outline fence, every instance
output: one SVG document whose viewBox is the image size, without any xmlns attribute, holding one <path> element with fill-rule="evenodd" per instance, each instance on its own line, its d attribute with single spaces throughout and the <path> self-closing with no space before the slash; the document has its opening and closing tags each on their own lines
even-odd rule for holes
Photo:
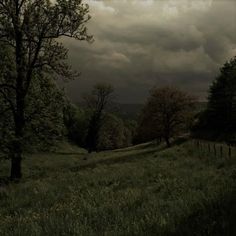
<svg viewBox="0 0 236 236">
<path fill-rule="evenodd" d="M 215 157 L 224 158 L 229 158 L 236 157 L 236 146 L 233 146 L 225 143 L 216 143 L 203 140 L 191 140 L 191 144 L 193 145 L 195 149 L 197 149 L 200 154 L 203 154 Z"/>
</svg>

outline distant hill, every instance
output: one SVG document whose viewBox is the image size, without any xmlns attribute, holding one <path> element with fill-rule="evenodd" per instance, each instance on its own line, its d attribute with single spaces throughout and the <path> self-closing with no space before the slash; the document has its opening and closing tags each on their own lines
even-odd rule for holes
<svg viewBox="0 0 236 236">
<path fill-rule="evenodd" d="M 131 104 L 117 103 L 113 103 L 108 107 L 107 111 L 113 113 L 122 118 L 125 119 L 137 120 L 140 113 L 141 112 L 144 105 L 142 104 Z M 77 106 L 84 108 L 86 108 L 86 105 L 82 102 L 76 104 L 79 105 Z"/>
<path fill-rule="evenodd" d="M 140 104 L 122 103 L 114 103 L 106 110 L 109 112 L 113 113 L 122 118 L 125 119 L 137 120 L 139 116 L 139 115 L 142 111 L 142 109 L 144 106 L 144 104 Z M 208 102 L 198 102 L 196 105 L 196 112 L 199 112 L 205 109 L 206 109 L 207 103 Z M 78 104 L 78 105 L 84 108 L 85 108 L 85 104 L 81 103 Z"/>
<path fill-rule="evenodd" d="M 117 103 L 112 105 L 109 111 L 114 113 L 118 115 L 120 117 L 124 119 L 128 119 L 137 120 L 139 115 L 141 112 L 144 105 L 142 104 L 129 104 Z"/>
</svg>

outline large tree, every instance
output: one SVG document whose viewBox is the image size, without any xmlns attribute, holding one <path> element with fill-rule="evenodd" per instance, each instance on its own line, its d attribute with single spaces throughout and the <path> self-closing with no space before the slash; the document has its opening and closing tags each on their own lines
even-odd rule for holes
<svg viewBox="0 0 236 236">
<path fill-rule="evenodd" d="M 34 80 L 30 87 L 28 95 L 26 98 L 25 117 L 24 139 L 23 146 L 23 151 L 37 151 L 48 150 L 55 145 L 57 141 L 62 140 L 65 132 L 65 128 L 63 122 L 63 110 L 65 102 L 63 90 L 59 89 L 55 81 L 51 81 L 45 77 L 38 80 Z M 4 152 L 8 156 L 11 152 L 11 146 L 12 138 L 14 141 L 14 120 L 12 116 L 12 111 L 7 108 L 9 108 L 1 95 L 0 97 L 0 110 L 1 114 L 0 119 L 0 144 L 1 152 Z"/>
<path fill-rule="evenodd" d="M 220 69 L 220 73 L 214 81 L 210 88 L 209 95 L 208 104 L 206 112 L 206 116 L 207 122 L 206 121 L 207 128 L 211 130 L 216 131 L 215 136 L 230 136 L 236 133 L 236 57 L 225 63 L 223 67 Z"/>
<path fill-rule="evenodd" d="M 98 138 L 97 149 L 100 150 L 113 150 L 115 149 L 127 147 L 132 145 L 132 142 L 134 130 L 134 123 L 125 121 L 113 114 L 109 113 L 107 113 L 104 118 L 104 120 L 102 123 L 101 128 L 99 132 Z"/>
<path fill-rule="evenodd" d="M 12 62 L 10 68 L 6 67 L 1 77 L 0 91 L 5 101 L 11 109 L 12 113 L 14 129 L 14 139 L 12 140 L 11 179 L 17 179 L 22 177 L 21 171 L 22 149 L 24 141 L 26 120 L 25 116 L 27 96 L 31 85 L 34 79 L 40 80 L 45 74 L 51 74 L 51 79 L 53 75 L 59 75 L 63 77 L 73 77 L 74 75 L 65 61 L 67 57 L 67 51 L 63 46 L 58 39 L 62 37 L 67 37 L 74 38 L 78 40 L 91 40 L 91 38 L 87 33 L 85 25 L 89 19 L 88 10 L 88 5 L 83 4 L 81 0 L 58 0 L 54 1 L 46 0 L 0 0 L 0 41 L 9 51 L 12 55 Z"/>
<path fill-rule="evenodd" d="M 89 116 L 85 109 L 83 109 L 73 104 L 68 100 L 65 106 L 64 107 L 63 116 L 64 122 L 66 129 L 66 136 L 68 139 L 68 141 L 81 147 L 86 147 L 85 143 L 87 132 L 89 120 Z"/>
<path fill-rule="evenodd" d="M 104 117 L 104 112 L 107 107 L 112 100 L 112 95 L 114 90 L 112 86 L 110 84 L 104 83 L 99 83 L 94 86 L 94 87 L 91 93 L 84 96 L 84 99 L 89 110 L 90 114 L 88 131 L 86 139 L 86 146 L 89 152 L 96 151 L 97 149 L 98 140 L 99 136 L 99 132 L 101 128 Z"/>
<path fill-rule="evenodd" d="M 195 102 L 194 98 L 186 93 L 177 89 L 170 87 L 165 87 L 163 88 L 154 88 L 151 92 L 150 96 L 143 110 L 143 114 L 142 119 L 140 123 L 142 127 L 139 127 L 139 129 L 144 131 L 144 133 L 146 129 L 150 134 L 150 139 L 157 138 L 164 138 L 168 147 L 170 146 L 170 139 L 182 131 L 186 130 L 186 128 L 189 123 L 189 121 L 192 117 L 192 113 Z"/>
</svg>

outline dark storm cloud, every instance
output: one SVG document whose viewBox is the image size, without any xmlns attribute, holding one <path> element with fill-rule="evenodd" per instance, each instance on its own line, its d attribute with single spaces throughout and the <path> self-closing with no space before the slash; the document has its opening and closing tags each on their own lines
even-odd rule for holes
<svg viewBox="0 0 236 236">
<path fill-rule="evenodd" d="M 227 60 L 236 54 L 236 1 L 232 0 L 155 0 L 117 0 L 103 1 L 87 0 L 91 10 L 92 19 L 88 26 L 90 32 L 94 35 L 95 41 L 92 45 L 70 40 L 65 41 L 70 51 L 70 61 L 74 68 L 82 72 L 81 78 L 68 85 L 69 93 L 74 100 L 78 100 L 83 91 L 87 91 L 94 83 L 102 81 L 109 82 L 115 86 L 118 100 L 122 102 L 143 102 L 150 88 L 154 86 L 173 85 L 189 91 L 203 99 L 206 97 L 208 86 L 218 72 L 218 68 Z"/>
</svg>

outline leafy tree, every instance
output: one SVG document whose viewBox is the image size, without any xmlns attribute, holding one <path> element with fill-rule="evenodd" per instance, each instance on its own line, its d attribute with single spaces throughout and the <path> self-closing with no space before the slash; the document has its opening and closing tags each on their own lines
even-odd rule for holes
<svg viewBox="0 0 236 236">
<path fill-rule="evenodd" d="M 160 133 L 158 129 L 158 126 L 154 125 L 155 123 L 154 117 L 149 114 L 145 113 L 146 112 L 146 108 L 143 108 L 142 113 L 139 117 L 135 135 L 134 136 L 134 144 L 138 144 L 150 141 L 155 139 L 159 139 L 160 137 Z"/>
<path fill-rule="evenodd" d="M 88 9 L 88 5 L 83 4 L 81 0 L 58 0 L 54 1 L 46 0 L 0 0 L 0 40 L 2 44 L 6 45 L 12 53 L 12 59 L 11 68 L 5 67 L 6 71 L 1 72 L 2 75 L 0 85 L 0 91 L 5 101 L 11 109 L 12 113 L 14 130 L 14 137 L 11 147 L 12 154 L 11 163 L 11 179 L 18 179 L 22 177 L 21 164 L 25 133 L 26 120 L 25 115 L 27 104 L 27 98 L 31 84 L 34 79 L 41 80 L 41 75 L 45 74 L 58 75 L 69 78 L 76 76 L 71 71 L 65 60 L 67 57 L 67 51 L 58 40 L 60 37 L 70 37 L 79 40 L 91 40 L 91 37 L 87 34 L 87 30 L 84 24 L 89 20 Z"/>
<path fill-rule="evenodd" d="M 77 106 L 72 104 L 68 101 L 66 105 L 64 108 L 64 123 L 66 127 L 67 132 L 66 133 L 66 137 L 67 135 L 69 141 L 81 147 L 85 147 L 85 141 L 87 133 L 88 125 L 88 114 L 82 109 Z"/>
<path fill-rule="evenodd" d="M 90 112 L 90 114 L 88 132 L 86 139 L 86 146 L 89 152 L 96 151 L 97 149 L 98 139 L 100 128 L 101 128 L 104 117 L 104 112 L 107 106 L 108 106 L 112 99 L 113 87 L 109 84 L 104 83 L 100 83 L 95 85 L 91 93 L 91 94 L 86 95 L 85 94 L 84 99 Z"/>
<path fill-rule="evenodd" d="M 124 146 L 126 147 L 130 146 L 134 144 L 134 140 L 136 133 L 137 126 L 137 122 L 134 120 L 124 120 L 124 127 L 125 125 L 124 134 L 125 138 L 124 142 Z"/>
<path fill-rule="evenodd" d="M 98 138 L 97 149 L 100 150 L 111 150 L 119 148 L 124 147 L 125 133 L 125 128 L 124 124 L 122 120 L 116 116 L 111 114 L 106 114 L 105 116 L 99 132 Z"/>
<path fill-rule="evenodd" d="M 113 150 L 115 149 L 127 147 L 132 145 L 132 144 L 134 133 L 136 126 L 135 127 L 135 122 L 129 121 L 125 121 L 115 115 L 110 113 L 106 113 L 103 120 L 99 133 L 98 138 L 97 149 L 100 150 Z"/>
<path fill-rule="evenodd" d="M 49 78 L 45 76 L 35 80 L 31 85 L 28 95 L 26 98 L 25 121 L 26 121 L 25 130 L 25 140 L 24 144 L 26 151 L 28 148 L 28 146 L 35 146 L 36 150 L 38 149 L 42 150 L 46 150 L 50 149 L 50 147 L 55 145 L 57 141 L 61 141 L 64 137 L 65 129 L 63 122 L 63 109 L 65 102 L 64 96 L 64 92 L 57 87 L 56 83 Z"/>
<path fill-rule="evenodd" d="M 58 89 L 55 83 L 49 79 L 45 77 L 35 81 L 31 84 L 28 95 L 26 99 L 25 120 L 26 121 L 25 128 L 25 140 L 23 144 L 23 151 L 48 150 L 52 146 L 59 140 L 63 140 L 64 133 L 65 127 L 64 129 L 63 118 L 62 113 L 64 105 L 64 95 L 62 91 Z M 11 150 L 11 143 L 14 138 L 14 123 L 11 111 L 6 109 L 0 116 L 0 144 L 2 152 L 9 153 Z M 0 108 L 8 107 L 1 96 L 0 98 Z"/>
<path fill-rule="evenodd" d="M 107 111 L 103 113 L 102 118 L 102 122 L 100 123 L 100 127 L 97 140 L 96 150 L 111 150 L 119 148 L 126 147 L 132 145 L 133 138 L 135 131 L 136 127 L 136 123 L 133 121 L 125 121 L 113 114 L 109 113 Z M 89 123 L 91 116 L 91 110 L 85 111 L 87 110 L 82 109 L 77 106 L 68 102 L 64 108 L 64 123 L 66 127 L 66 135 L 69 141 L 81 147 L 86 147 L 86 138 L 88 135 L 88 131 L 90 123 Z"/>
<path fill-rule="evenodd" d="M 174 88 L 168 87 L 162 88 L 154 88 L 151 92 L 150 96 L 143 110 L 143 117 L 139 129 L 143 130 L 147 129 L 151 136 L 151 138 L 164 138 L 168 147 L 170 146 L 170 139 L 178 134 L 185 129 L 191 118 L 192 120 L 192 110 L 195 103 L 195 99 L 186 93 Z"/>
<path fill-rule="evenodd" d="M 209 94 L 208 103 L 206 114 L 207 124 L 208 129 L 217 130 L 216 136 L 220 136 L 223 134 L 232 134 L 236 132 L 236 57 L 227 62 L 226 62 L 220 70 L 220 74 L 214 81 L 210 88 Z"/>
</svg>

